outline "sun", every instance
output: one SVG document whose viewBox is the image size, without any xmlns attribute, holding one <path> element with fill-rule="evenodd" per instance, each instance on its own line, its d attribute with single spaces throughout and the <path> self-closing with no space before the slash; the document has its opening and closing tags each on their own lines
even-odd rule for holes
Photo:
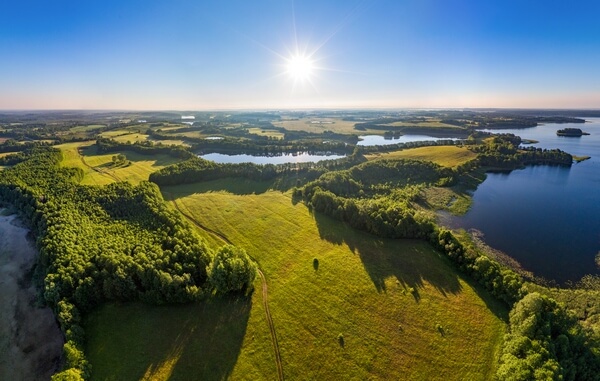
<svg viewBox="0 0 600 381">
<path fill-rule="evenodd" d="M 306 56 L 297 54 L 287 59 L 287 74 L 295 81 L 309 81 L 315 70 L 314 63 L 310 56 Z"/>
</svg>

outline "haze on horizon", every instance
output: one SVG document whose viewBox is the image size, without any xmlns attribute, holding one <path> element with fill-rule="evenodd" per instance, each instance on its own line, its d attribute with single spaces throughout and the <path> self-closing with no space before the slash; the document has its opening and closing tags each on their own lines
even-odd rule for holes
<svg viewBox="0 0 600 381">
<path fill-rule="evenodd" d="M 152 109 L 349 108 L 600 108 L 600 3 L 592 1 L 491 1 L 443 0 L 372 1 L 312 0 L 200 2 L 112 1 L 97 2 L 47 1 L 5 2 L 0 27 L 0 74 L 0 109 Z"/>
</svg>

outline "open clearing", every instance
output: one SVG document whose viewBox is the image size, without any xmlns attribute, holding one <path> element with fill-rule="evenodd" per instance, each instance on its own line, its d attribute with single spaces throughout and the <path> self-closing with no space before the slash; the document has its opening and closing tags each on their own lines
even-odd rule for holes
<svg viewBox="0 0 600 381">
<path fill-rule="evenodd" d="M 259 128 L 257 127 L 252 127 L 254 128 L 249 128 L 248 131 L 251 134 L 255 134 L 261 136 L 266 136 L 275 139 L 283 139 L 284 137 L 284 133 L 275 130 L 271 130 Z"/>
<path fill-rule="evenodd" d="M 378 153 L 364 156 L 369 160 L 382 159 L 396 159 L 400 158 L 430 161 L 446 167 L 454 167 L 476 158 L 476 153 L 473 152 L 464 147 L 448 146 L 429 146 L 402 150 L 385 153 Z"/>
<path fill-rule="evenodd" d="M 130 151 L 124 151 L 113 152 L 106 154 L 98 154 L 93 141 L 86 142 L 68 143 L 56 146 L 61 149 L 64 157 L 62 165 L 66 167 L 80 167 L 84 172 L 84 177 L 81 184 L 88 185 L 101 185 L 110 183 L 116 181 L 129 181 L 136 184 L 144 180 L 148 180 L 149 174 L 160 169 L 179 161 L 180 160 L 164 154 L 144 155 Z M 124 154 L 131 163 L 126 166 L 113 167 L 112 157 L 120 153 Z"/>
<path fill-rule="evenodd" d="M 336 118 L 300 118 L 302 119 L 277 121 L 271 123 L 277 127 L 282 127 L 288 130 L 295 131 L 306 131 L 312 133 L 322 133 L 325 131 L 330 131 L 347 134 L 355 134 L 358 132 L 353 128 L 357 121 L 346 121 Z"/>
<path fill-rule="evenodd" d="M 165 198 L 173 197 L 180 208 L 204 226 L 225 236 L 234 244 L 244 248 L 256 259 L 267 280 L 270 310 L 277 334 L 285 379 L 337 379 L 486 380 L 493 378 L 495 361 L 504 330 L 505 308 L 455 271 L 444 257 L 422 241 L 381 239 L 352 229 L 325 216 L 314 215 L 302 204 L 293 205 L 289 193 L 268 190 L 269 184 L 236 179 L 165 188 Z M 112 305 L 99 309 L 90 316 L 88 353 L 97 379 L 139 379 L 151 374 L 158 380 L 215 379 L 278 379 L 274 353 L 257 277 L 251 299 L 184 306 L 160 307 L 133 305 Z M 203 351 L 213 346 L 227 355 L 221 363 Z M 123 324 L 123 332 L 112 327 Z"/>
</svg>

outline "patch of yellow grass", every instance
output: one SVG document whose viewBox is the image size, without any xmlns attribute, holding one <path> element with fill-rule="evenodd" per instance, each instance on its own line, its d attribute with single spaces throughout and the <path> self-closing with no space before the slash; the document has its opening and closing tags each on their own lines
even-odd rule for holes
<svg viewBox="0 0 600 381">
<path fill-rule="evenodd" d="M 475 158 L 476 154 L 464 147 L 450 146 L 429 146 L 402 150 L 384 153 L 378 153 L 370 155 L 365 155 L 368 160 L 385 159 L 397 159 L 401 158 L 406 159 L 412 159 L 430 161 L 446 167 L 454 167 L 469 161 Z"/>
<path fill-rule="evenodd" d="M 66 167 L 76 167 L 81 168 L 84 172 L 84 176 L 81 184 L 86 185 L 102 185 L 117 181 L 128 181 L 135 184 L 148 179 L 149 175 L 153 172 L 180 161 L 177 159 L 164 154 L 158 155 L 143 155 L 129 151 L 122 151 L 105 154 L 98 154 L 93 146 L 94 141 L 69 143 L 55 146 L 63 151 L 63 160 L 62 165 Z M 112 157 L 120 153 L 124 154 L 131 163 L 126 166 L 113 167 L 112 163 Z"/>
</svg>

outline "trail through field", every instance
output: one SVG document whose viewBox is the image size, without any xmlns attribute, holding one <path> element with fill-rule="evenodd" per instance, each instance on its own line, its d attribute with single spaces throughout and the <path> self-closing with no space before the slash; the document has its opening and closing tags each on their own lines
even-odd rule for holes
<svg viewBox="0 0 600 381">
<path fill-rule="evenodd" d="M 267 322 L 270 330 L 272 345 L 273 345 L 277 369 L 278 375 L 278 380 L 284 380 L 284 375 L 280 352 L 275 328 L 268 304 L 268 287 L 264 273 L 261 270 L 259 266 L 258 268 L 258 273 L 261 280 L 262 296 Z M 169 197 L 172 203 L 179 212 L 197 227 L 217 237 L 228 244 L 233 244 L 227 237 L 220 233 L 203 225 L 192 216 L 182 210 L 174 197 L 170 193 L 165 192 Z M 257 264 L 259 263 L 255 259 L 251 257 Z"/>
<path fill-rule="evenodd" d="M 112 178 L 114 180 L 118 182 L 121 181 L 116 175 L 107 171 L 104 171 L 90 165 L 85 161 L 85 157 L 84 156 L 81 152 L 82 147 L 77 147 L 77 152 L 80 158 L 82 163 L 87 167 L 96 172 L 102 175 L 108 176 Z"/>
<path fill-rule="evenodd" d="M 58 368 L 62 351 L 63 339 L 55 318 L 50 308 L 39 308 L 35 303 L 37 292 L 31 281 L 31 274 L 35 261 L 36 251 L 26 237 L 28 231 L 18 225 L 14 215 L 5 217 L 0 214 L 0 287 L 2 291 L 0 295 L 0 380 L 49 380 L 51 376 Z"/>
</svg>

